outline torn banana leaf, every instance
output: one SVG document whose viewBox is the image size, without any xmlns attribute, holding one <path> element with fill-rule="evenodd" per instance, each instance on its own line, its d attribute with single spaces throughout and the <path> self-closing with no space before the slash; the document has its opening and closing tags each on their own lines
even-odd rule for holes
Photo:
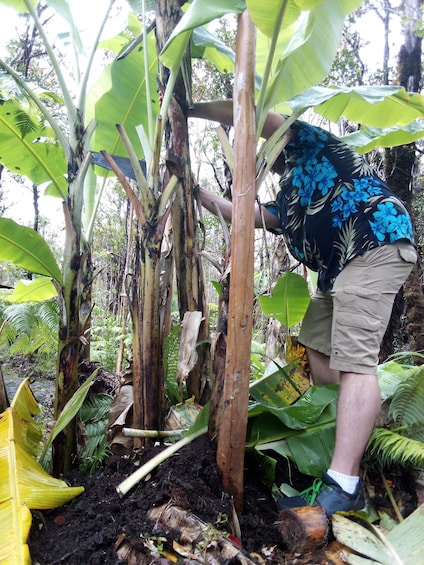
<svg viewBox="0 0 424 565">
<path fill-rule="evenodd" d="M 41 437 L 41 432 L 35 418 L 40 409 L 29 387 L 29 379 L 26 379 L 20 386 L 10 407 L 3 412 L 0 418 L 0 563 L 13 565 L 32 564 L 27 541 L 32 519 L 30 509 L 50 509 L 64 504 L 84 491 L 83 487 L 68 487 L 65 482 L 54 478 L 47 474 L 35 457 Z"/>
</svg>

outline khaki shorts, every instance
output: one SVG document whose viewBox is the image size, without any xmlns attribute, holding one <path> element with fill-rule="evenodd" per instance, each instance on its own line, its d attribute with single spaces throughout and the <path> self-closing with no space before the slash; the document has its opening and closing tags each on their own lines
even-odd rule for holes
<svg viewBox="0 0 424 565">
<path fill-rule="evenodd" d="M 336 279 L 332 290 L 325 293 L 318 291 L 313 296 L 303 321 L 299 337 L 301 343 L 330 357 L 330 368 L 341 371 L 365 374 L 376 374 L 380 345 L 389 321 L 395 297 L 411 271 L 417 259 L 416 251 L 411 244 L 395 243 L 373 249 L 349 262 Z"/>
</svg>

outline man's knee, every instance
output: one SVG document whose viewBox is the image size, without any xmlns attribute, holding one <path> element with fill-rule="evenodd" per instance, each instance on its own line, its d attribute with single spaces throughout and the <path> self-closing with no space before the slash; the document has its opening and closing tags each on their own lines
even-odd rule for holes
<svg viewBox="0 0 424 565">
<path fill-rule="evenodd" d="M 339 371 L 334 370 L 329 367 L 330 358 L 326 355 L 309 347 L 306 347 L 313 384 L 318 385 L 338 384 L 340 375 Z"/>
</svg>

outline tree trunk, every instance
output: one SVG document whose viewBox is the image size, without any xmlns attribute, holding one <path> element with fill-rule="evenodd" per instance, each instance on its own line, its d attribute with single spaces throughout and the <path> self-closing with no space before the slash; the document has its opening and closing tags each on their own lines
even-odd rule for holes
<svg viewBox="0 0 424 565">
<path fill-rule="evenodd" d="M 232 221 L 231 268 L 228 331 L 228 340 L 224 389 L 221 404 L 222 419 L 218 437 L 217 452 L 217 462 L 222 474 L 223 485 L 226 491 L 234 497 L 235 507 L 239 512 L 243 508 L 244 456 L 246 436 L 249 389 L 251 341 L 252 333 L 254 255 L 254 207 L 256 195 L 255 177 L 256 161 L 255 105 L 254 96 L 254 83 L 255 37 L 254 26 L 246 10 L 239 18 L 237 38 L 234 98 L 234 115 L 239 118 L 235 124 L 235 156 Z"/>
<path fill-rule="evenodd" d="M 10 404 L 3 376 L 1 365 L 0 366 L 0 414 L 4 412 L 10 405 Z"/>
<path fill-rule="evenodd" d="M 164 393 L 164 373 L 162 360 L 163 340 L 163 333 L 160 324 L 160 272 L 161 232 L 158 228 L 157 219 L 153 218 L 149 224 L 155 228 L 150 234 L 146 233 L 145 226 L 141 226 L 141 232 L 145 232 L 142 236 L 136 238 L 136 246 L 134 254 L 134 273 L 130 293 L 130 310 L 133 322 L 133 375 L 134 397 L 134 426 L 140 429 L 163 430 L 165 412 Z M 147 444 L 149 440 L 137 438 L 135 445 L 139 446 Z"/>
<path fill-rule="evenodd" d="M 411 274 L 396 297 L 391 319 L 382 343 L 381 352 L 381 360 L 385 359 L 399 348 L 417 351 L 424 349 L 424 333 L 422 322 L 424 311 L 424 298 L 421 280 L 423 274 L 421 262 L 419 260 Z M 416 35 L 417 24 L 420 17 L 420 8 L 421 2 L 417 0 L 406 0 L 405 8 L 404 43 L 400 49 L 398 61 L 398 82 L 409 91 L 419 92 L 421 87 L 421 38 Z M 415 145 L 411 144 L 387 149 L 385 153 L 385 175 L 388 183 L 394 192 L 402 199 L 412 216 L 412 205 L 413 193 L 411 189 L 414 180 L 413 176 L 416 162 Z M 418 357 L 416 363 L 423 363 Z"/>
<path fill-rule="evenodd" d="M 176 175 L 179 180 L 172 209 L 172 224 L 174 241 L 173 245 L 180 318 L 182 320 L 186 311 L 201 311 L 205 315 L 199 333 L 199 342 L 206 342 L 208 335 L 208 310 L 205 301 L 204 280 L 198 246 L 197 225 L 193 194 L 193 185 L 190 160 L 187 120 L 188 96 L 182 73 L 179 74 L 174 90 L 174 96 L 168 111 L 168 122 L 165 133 L 167 152 L 167 163 L 170 173 Z M 160 51 L 181 17 L 181 0 L 161 0 L 155 3 L 156 19 L 156 32 L 158 51 Z M 209 348 L 205 343 L 197 348 L 198 360 L 187 381 L 188 396 L 194 396 L 197 401 L 206 401 L 208 396 L 207 375 L 210 357 Z M 161 83 L 165 85 L 168 79 L 168 69 L 161 67 Z M 189 75 L 190 63 L 190 55 L 188 51 L 183 65 Z"/>
</svg>

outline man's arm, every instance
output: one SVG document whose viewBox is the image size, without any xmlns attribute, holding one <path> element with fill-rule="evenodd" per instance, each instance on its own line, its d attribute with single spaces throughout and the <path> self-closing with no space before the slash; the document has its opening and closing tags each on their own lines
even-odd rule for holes
<svg viewBox="0 0 424 565">
<path fill-rule="evenodd" d="M 225 221 L 230 223 L 232 219 L 232 202 L 214 194 L 201 188 L 199 190 L 199 195 L 202 206 L 212 213 L 216 215 L 216 207 L 219 209 Z M 282 228 L 278 217 L 273 214 L 263 207 L 259 208 L 259 204 L 255 203 L 255 228 L 262 228 L 264 222 L 266 228 L 276 228 L 274 229 Z"/>
<path fill-rule="evenodd" d="M 229 126 L 233 125 L 233 100 L 221 100 L 219 101 L 205 102 L 195 103 L 193 108 L 188 111 L 188 117 L 199 118 L 217 122 Z M 273 112 L 268 112 L 261 135 L 263 138 L 267 139 L 285 122 L 285 118 L 280 114 Z"/>
<path fill-rule="evenodd" d="M 188 117 L 199 118 L 218 122 L 225 125 L 233 126 L 233 100 L 222 100 L 218 101 L 195 103 L 193 108 L 188 111 Z M 232 216 L 232 203 L 228 200 L 218 196 L 203 189 L 199 189 L 199 195 L 202 206 L 215 215 L 217 206 L 226 222 L 231 222 Z M 263 207 L 261 208 L 255 202 L 255 228 L 262 228 L 264 222 L 266 228 L 281 228 L 279 218 Z M 279 114 L 273 112 L 269 112 L 265 121 L 262 134 L 263 138 L 268 138 L 285 122 L 285 118 Z"/>
</svg>

